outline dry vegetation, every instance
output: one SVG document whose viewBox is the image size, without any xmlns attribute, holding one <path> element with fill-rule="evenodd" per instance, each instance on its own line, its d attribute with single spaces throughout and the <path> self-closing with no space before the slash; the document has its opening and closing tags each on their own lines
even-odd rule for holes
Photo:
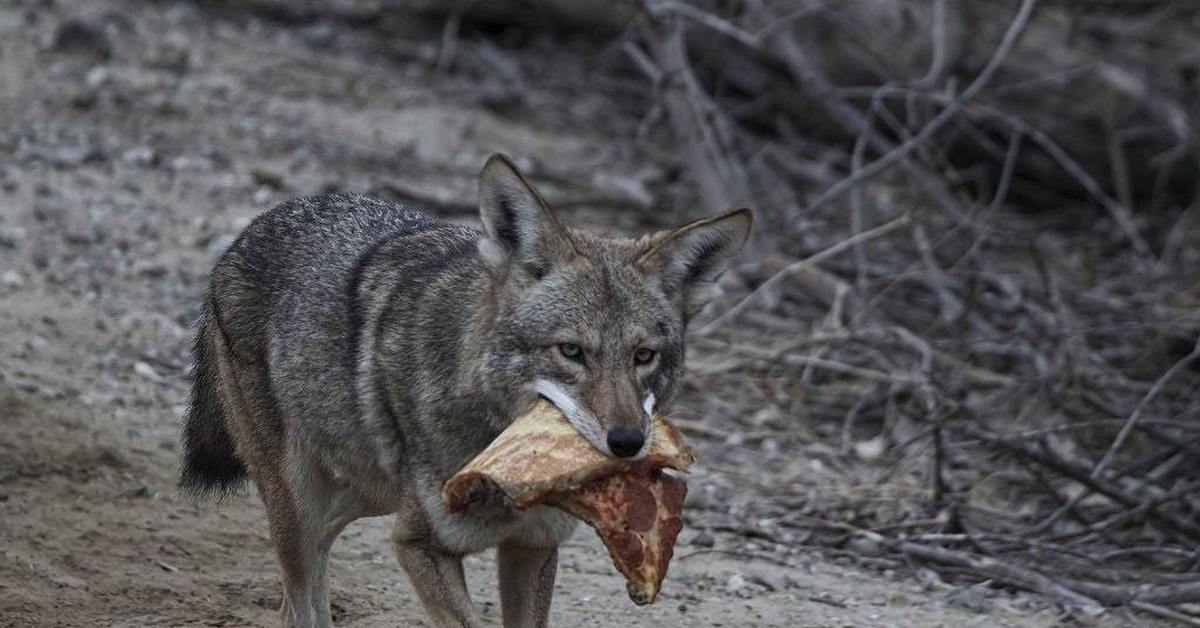
<svg viewBox="0 0 1200 628">
<path fill-rule="evenodd" d="M 1200 394 L 1200 293 L 1195 112 L 1200 12 L 1188 2 L 954 2 L 685 2 L 654 0 L 595 14 L 586 3 L 556 2 L 555 43 L 587 35 L 602 53 L 582 77 L 614 103 L 603 115 L 623 149 L 666 168 L 638 209 L 649 221 L 743 204 L 756 208 L 759 226 L 746 262 L 730 275 L 727 307 L 694 329 L 692 375 L 693 433 L 753 452 L 730 460 L 727 470 L 764 497 L 715 524 L 767 542 L 814 544 L 866 556 L 882 565 L 925 564 L 950 579 L 1030 589 L 1082 609 L 1126 604 L 1169 617 L 1200 601 Z M 438 66 L 520 101 L 520 88 L 496 79 L 492 65 L 529 62 L 490 43 L 500 24 L 547 25 L 516 7 L 477 12 L 463 2 L 448 13 Z"/>
</svg>

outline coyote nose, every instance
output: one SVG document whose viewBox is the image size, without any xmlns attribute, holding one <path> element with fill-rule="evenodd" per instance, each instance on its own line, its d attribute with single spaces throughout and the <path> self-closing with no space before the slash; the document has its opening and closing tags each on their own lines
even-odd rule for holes
<svg viewBox="0 0 1200 628">
<path fill-rule="evenodd" d="M 619 427 L 609 429 L 607 436 L 607 443 L 610 450 L 615 456 L 623 458 L 629 457 L 638 453 L 641 449 L 644 443 L 645 437 L 641 430 Z"/>
</svg>

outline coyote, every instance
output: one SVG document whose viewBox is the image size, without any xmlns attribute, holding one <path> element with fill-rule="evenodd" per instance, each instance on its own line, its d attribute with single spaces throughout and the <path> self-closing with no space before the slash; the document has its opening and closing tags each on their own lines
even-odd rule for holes
<svg viewBox="0 0 1200 628">
<path fill-rule="evenodd" d="M 265 506 L 283 581 L 282 622 L 285 626 L 330 626 L 327 554 L 339 531 L 356 518 L 397 513 L 393 536 L 396 554 L 434 624 L 440 627 L 481 626 L 467 594 L 461 558 L 496 546 L 503 622 L 507 628 L 546 626 L 560 545 L 575 529 L 576 520 L 554 508 L 513 511 L 499 501 L 479 503 L 463 514 L 450 514 L 440 501 L 440 488 L 541 395 L 556 403 L 585 439 L 606 455 L 635 459 L 648 451 L 649 415 L 669 408 L 683 371 L 685 326 L 714 293 L 716 279 L 745 242 L 753 219 L 745 208 L 637 239 L 609 238 L 565 227 L 508 157 L 492 155 L 478 181 L 483 231 L 434 219 L 405 206 L 347 193 L 289 200 L 256 218 L 215 265 L 197 323 L 191 403 L 183 424 L 181 489 L 193 495 L 224 494 L 253 478 Z"/>
</svg>

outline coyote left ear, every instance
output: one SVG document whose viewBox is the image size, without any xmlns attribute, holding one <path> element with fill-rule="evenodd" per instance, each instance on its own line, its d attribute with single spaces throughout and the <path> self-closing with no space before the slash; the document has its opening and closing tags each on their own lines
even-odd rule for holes
<svg viewBox="0 0 1200 628">
<path fill-rule="evenodd" d="M 678 293 L 682 298 L 685 320 L 695 316 L 717 293 L 716 281 L 747 240 L 753 221 L 750 209 L 741 208 L 718 216 L 698 221 L 667 233 L 655 246 L 638 258 L 636 265 L 645 272 L 660 272 L 665 287 Z"/>
<path fill-rule="evenodd" d="M 481 217 L 486 237 L 480 244 L 480 250 L 487 265 L 494 271 L 501 274 L 519 271 L 536 280 L 545 275 L 554 264 L 567 260 L 575 255 L 575 249 L 566 230 L 558 221 L 538 191 L 525 178 L 508 157 L 498 153 L 490 156 L 481 172 L 479 186 Z"/>
</svg>

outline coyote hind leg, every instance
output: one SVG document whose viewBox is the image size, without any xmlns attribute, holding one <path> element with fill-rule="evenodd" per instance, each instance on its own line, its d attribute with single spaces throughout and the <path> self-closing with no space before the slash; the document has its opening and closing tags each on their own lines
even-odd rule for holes
<svg viewBox="0 0 1200 628">
<path fill-rule="evenodd" d="M 291 628 L 326 628 L 331 626 L 327 569 L 329 551 L 336 537 L 348 523 L 366 514 L 364 502 L 353 489 L 339 485 L 317 463 L 314 456 L 286 432 L 284 420 L 273 399 L 261 364 L 242 362 L 229 351 L 219 330 L 211 336 L 217 348 L 222 395 L 229 413 L 229 428 L 234 437 L 239 458 L 244 461 L 265 505 L 271 540 L 279 561 L 284 592 L 280 612 L 283 626 Z"/>
<path fill-rule="evenodd" d="M 364 503 L 353 489 L 338 485 L 322 470 L 296 458 L 283 469 L 288 495 L 287 503 L 276 494 L 269 496 L 264 489 L 263 496 L 271 526 L 272 538 L 284 575 L 284 596 L 281 613 L 284 625 L 308 626 L 327 628 L 332 625 L 328 571 L 329 554 L 334 541 L 347 524 L 366 514 Z"/>
</svg>

